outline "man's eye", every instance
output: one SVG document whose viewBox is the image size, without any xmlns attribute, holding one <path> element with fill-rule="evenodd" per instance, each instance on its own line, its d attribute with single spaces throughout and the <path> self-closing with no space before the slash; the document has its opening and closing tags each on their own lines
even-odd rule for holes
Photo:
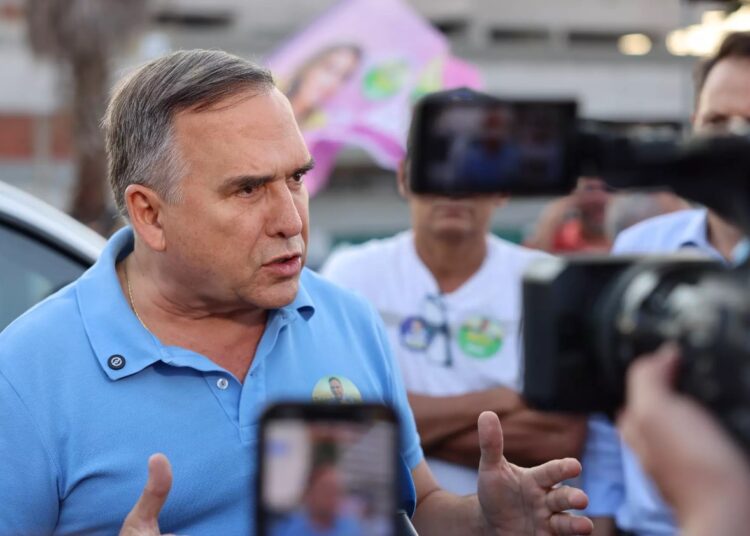
<svg viewBox="0 0 750 536">
<path fill-rule="evenodd" d="M 252 186 L 248 185 L 243 187 L 239 189 L 238 194 L 242 196 L 249 196 L 253 194 L 257 191 L 257 186 Z"/>
<path fill-rule="evenodd" d="M 292 179 L 296 181 L 297 182 L 302 182 L 306 173 L 308 173 L 305 171 L 301 171 L 292 175 Z"/>
</svg>

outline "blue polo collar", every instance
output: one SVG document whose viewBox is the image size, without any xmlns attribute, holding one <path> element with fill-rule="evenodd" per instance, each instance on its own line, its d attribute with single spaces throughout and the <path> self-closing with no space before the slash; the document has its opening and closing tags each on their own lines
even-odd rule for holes
<svg viewBox="0 0 750 536">
<path fill-rule="evenodd" d="M 80 279 L 76 285 L 77 300 L 85 330 L 92 348 L 103 371 L 111 380 L 117 380 L 137 373 L 158 361 L 177 366 L 189 366 L 200 371 L 215 371 L 221 369 L 204 356 L 183 348 L 163 345 L 156 337 L 143 326 L 133 312 L 119 282 L 116 271 L 116 265 L 134 250 L 134 236 L 132 228 L 127 227 L 120 230 L 110 238 L 98 260 Z M 300 318 L 306 321 L 311 318 L 315 310 L 313 301 L 304 284 L 307 274 L 304 268 L 299 284 L 299 290 L 294 300 L 287 306 L 270 311 L 266 329 L 273 325 L 279 328 Z"/>
<path fill-rule="evenodd" d="M 679 248 L 694 247 L 699 248 L 703 250 L 708 249 L 714 249 L 708 240 L 707 234 L 708 230 L 707 211 L 704 209 L 694 210 L 694 215 L 690 218 L 677 236 Z"/>
<path fill-rule="evenodd" d="M 708 238 L 708 211 L 705 209 L 698 209 L 693 211 L 692 217 L 688 219 L 682 231 L 678 236 L 678 248 L 697 248 L 707 253 L 712 257 L 725 265 L 730 266 L 742 261 L 747 257 L 747 244 L 743 241 L 738 244 L 732 254 L 732 260 L 727 260 L 710 242 Z"/>
</svg>

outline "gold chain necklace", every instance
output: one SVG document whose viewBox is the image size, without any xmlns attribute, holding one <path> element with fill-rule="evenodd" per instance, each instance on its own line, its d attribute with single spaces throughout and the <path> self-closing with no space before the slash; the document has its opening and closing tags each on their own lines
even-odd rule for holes
<svg viewBox="0 0 750 536">
<path fill-rule="evenodd" d="M 127 268 L 127 263 L 124 266 L 124 272 L 126 280 L 126 284 L 130 303 L 131 307 L 137 318 L 143 327 L 148 330 L 146 325 L 140 316 L 135 305 L 133 297 L 132 289 Z"/>
</svg>

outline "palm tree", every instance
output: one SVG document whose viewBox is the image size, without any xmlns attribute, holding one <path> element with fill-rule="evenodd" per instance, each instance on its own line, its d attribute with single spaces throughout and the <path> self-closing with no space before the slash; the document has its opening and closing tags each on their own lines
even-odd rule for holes
<svg viewBox="0 0 750 536">
<path fill-rule="evenodd" d="M 73 144 L 77 168 L 77 178 L 70 212 L 76 218 L 102 232 L 106 232 L 113 227 L 113 221 L 107 217 L 108 193 L 106 182 L 106 163 L 103 138 L 99 123 L 105 109 L 110 80 L 110 58 L 125 41 L 136 33 L 146 21 L 148 12 L 148 0 L 27 0 L 26 11 L 29 42 L 35 54 L 54 59 L 69 70 L 72 89 L 69 95 L 73 121 Z"/>
</svg>

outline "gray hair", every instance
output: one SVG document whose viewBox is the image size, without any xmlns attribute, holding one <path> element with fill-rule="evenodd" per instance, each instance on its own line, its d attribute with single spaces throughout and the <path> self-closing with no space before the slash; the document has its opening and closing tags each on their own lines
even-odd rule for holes
<svg viewBox="0 0 750 536">
<path fill-rule="evenodd" d="M 188 109 L 199 111 L 207 108 L 227 97 L 249 90 L 265 93 L 275 87 L 271 72 L 249 61 L 222 51 L 190 50 L 176 52 L 152 61 L 138 68 L 115 87 L 102 122 L 105 136 L 109 178 L 117 206 L 121 213 L 126 214 L 124 192 L 129 184 L 141 184 L 153 189 L 168 203 L 177 202 L 180 196 L 179 182 L 185 171 L 183 163 L 173 141 L 173 118 L 178 112 Z"/>
</svg>

